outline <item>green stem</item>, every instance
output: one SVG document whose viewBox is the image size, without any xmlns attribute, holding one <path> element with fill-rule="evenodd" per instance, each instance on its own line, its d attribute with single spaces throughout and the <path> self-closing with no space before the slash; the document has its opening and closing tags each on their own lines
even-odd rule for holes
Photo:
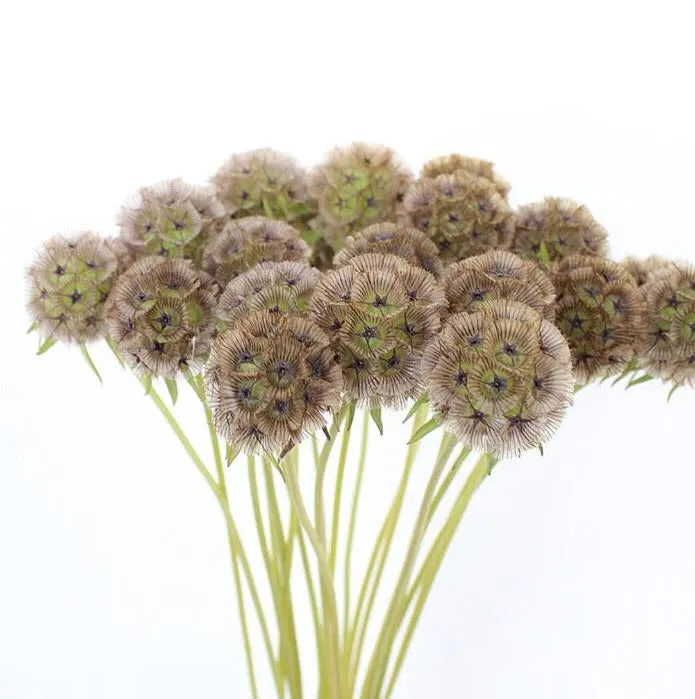
<svg viewBox="0 0 695 699">
<path fill-rule="evenodd" d="M 323 611 L 323 624 L 326 640 L 325 656 L 326 680 L 329 696 L 335 699 L 340 699 L 344 696 L 341 692 L 340 649 L 338 627 L 337 605 L 331 572 L 324 542 L 312 523 L 305 506 L 300 490 L 296 465 L 289 462 L 288 467 L 284 469 L 288 491 L 300 523 L 308 537 L 317 559 L 322 597 Z"/>
<path fill-rule="evenodd" d="M 344 429 L 343 431 L 336 478 L 336 482 L 334 494 L 332 516 L 332 528 L 329 561 L 331 572 L 334 576 L 335 571 L 338 540 L 340 513 L 341 507 L 343 483 L 350 438 L 350 431 Z"/>
<path fill-rule="evenodd" d="M 426 531 L 428 513 L 439 481 L 456 443 L 456 438 L 448 433 L 444 433 L 436 460 L 432 472 L 425 489 L 401 571 L 385 616 L 381 631 L 375 645 L 375 649 L 369 665 L 362 693 L 362 699 L 368 699 L 379 696 L 386 672 L 391 651 L 399 627 L 400 611 L 406 599 L 406 595 L 411 575 L 416 563 L 416 559 Z"/>
<path fill-rule="evenodd" d="M 348 696 L 352 697 L 357 677 L 357 672 L 364 644 L 368 622 L 372 610 L 401 510 L 410 475 L 420 442 L 409 444 L 399 485 L 391 505 L 374 544 L 365 576 L 361 585 L 355 614 L 347 638 L 344 654 L 344 663 L 350 668 L 348 676 Z M 422 405 L 416 412 L 413 422 L 412 432 L 413 436 L 424 423 L 428 413 L 428 405 Z M 363 609 L 369 588 L 370 580 L 379 555 L 380 558 L 373 581 L 366 608 L 363 614 Z"/>
<path fill-rule="evenodd" d="M 424 606 L 448 548 L 474 494 L 489 473 L 490 467 L 486 455 L 482 455 L 473 468 L 462 488 L 443 527 L 432 546 L 407 596 L 407 607 L 417 593 L 418 598 L 410 618 L 393 667 L 387 687 L 384 699 L 390 699 Z"/>
<path fill-rule="evenodd" d="M 468 446 L 464 446 L 457 457 L 449 471 L 440 485 L 433 499 L 428 512 L 427 519 L 427 526 L 429 526 L 431 520 L 454 479 L 463 463 L 471 453 L 472 449 Z"/>
<path fill-rule="evenodd" d="M 351 563 L 355 526 L 362 483 L 366 461 L 370 418 L 369 410 L 363 410 L 362 432 L 357 474 L 353 494 L 347 538 L 346 547 L 344 573 L 344 604 L 343 627 L 343 645 L 346 646 L 349 626 L 351 579 Z"/>
</svg>

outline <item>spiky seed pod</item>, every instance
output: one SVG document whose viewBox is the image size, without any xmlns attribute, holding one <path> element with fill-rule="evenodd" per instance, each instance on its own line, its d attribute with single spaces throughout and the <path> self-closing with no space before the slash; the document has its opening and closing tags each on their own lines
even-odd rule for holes
<svg viewBox="0 0 695 699">
<path fill-rule="evenodd" d="M 243 317 L 233 328 L 215 337 L 206 373 L 206 386 L 217 430 L 226 440 L 245 452 L 263 452 L 275 454 L 287 450 L 303 438 L 325 425 L 325 413 L 339 407 L 342 384 L 341 370 L 334 358 L 328 337 L 311 320 L 293 315 L 283 315 L 265 311 Z"/>
<path fill-rule="evenodd" d="M 333 248 L 326 240 L 323 236 L 319 236 L 313 244 L 312 247 L 312 252 L 310 260 L 310 264 L 314 267 L 322 271 L 326 271 L 332 268 L 335 252 Z"/>
<path fill-rule="evenodd" d="M 515 455 L 546 442 L 556 429 L 571 398 L 573 385 L 570 352 L 566 341 L 555 327 L 534 310 L 520 302 L 496 299 L 480 303 L 474 313 L 457 313 L 449 318 L 438 337 L 425 351 L 423 366 L 428 391 L 434 408 L 443 419 L 446 427 L 471 447 L 490 451 L 500 456 Z"/>
<path fill-rule="evenodd" d="M 622 260 L 621 264 L 633 277 L 639 287 L 643 286 L 655 272 L 671 265 L 670 261 L 656 255 L 652 255 L 646 258 L 638 258 L 633 256 L 629 256 Z"/>
<path fill-rule="evenodd" d="M 513 235 L 513 215 L 508 204 L 490 181 L 459 170 L 452 174 L 446 174 L 420 180 L 408 190 L 403 203 L 403 221 L 423 232 L 436 244 L 445 265 L 495 249 L 506 249 Z"/>
<path fill-rule="evenodd" d="M 596 221 L 587 207 L 565 198 L 546 197 L 543 201 L 520 206 L 515 216 L 515 232 L 511 250 L 522 257 L 535 260 L 544 264 L 557 262 L 574 255 L 580 255 L 596 257 L 606 257 L 608 253 L 606 229 Z"/>
<path fill-rule="evenodd" d="M 232 280 L 225 289 L 220 298 L 217 310 L 218 318 L 233 327 L 242 317 L 266 309 L 279 315 L 290 313 L 294 315 L 306 315 L 309 311 L 309 302 L 322 275 L 320 271 L 305 264 L 297 262 L 267 262 L 256 266 Z"/>
<path fill-rule="evenodd" d="M 109 332 L 125 361 L 139 375 L 163 376 L 173 378 L 180 372 L 199 369 L 208 353 L 211 337 L 215 329 L 215 309 L 219 288 L 212 278 L 203 272 L 195 271 L 189 261 L 173 260 L 154 256 L 138 260 L 129 270 L 119 277 L 110 294 L 105 308 Z"/>
<path fill-rule="evenodd" d="M 235 218 L 250 216 L 265 216 L 286 221 L 302 229 L 313 213 L 308 201 L 307 184 L 307 175 L 305 171 L 292 156 L 280 153 L 271 149 L 258 149 L 231 156 L 212 178 L 217 195 L 227 212 Z"/>
<path fill-rule="evenodd" d="M 369 253 L 388 254 L 396 255 L 412 265 L 424 269 L 437 278 L 442 277 L 443 267 L 436 245 L 423 233 L 416 229 L 405 225 L 388 222 L 374 224 L 355 234 L 346 238 L 344 248 L 336 254 L 333 263 L 336 268 L 343 266 L 356 256 Z"/>
<path fill-rule="evenodd" d="M 136 260 L 136 250 L 134 246 L 126 242 L 123 238 L 117 237 L 110 237 L 105 240 L 106 244 L 116 257 L 117 261 L 117 269 L 119 274 L 125 272 Z"/>
<path fill-rule="evenodd" d="M 309 245 L 302 240 L 298 232 L 287 223 L 260 216 L 255 216 L 232 221 L 228 216 L 220 229 L 210 233 L 209 238 L 202 255 L 203 269 L 214 277 L 224 287 L 227 283 L 240 274 L 263 262 L 279 262 L 283 261 L 308 262 L 311 252 Z"/>
<path fill-rule="evenodd" d="M 524 303 L 540 313 L 546 320 L 553 321 L 555 312 L 555 290 L 551 281 L 534 262 L 522 259 L 507 251 L 492 251 L 485 254 L 468 258 L 448 267 L 443 278 L 442 283 L 449 307 L 451 313 L 474 312 L 483 301 L 495 299 L 508 299 Z"/>
<path fill-rule="evenodd" d="M 473 175 L 483 178 L 493 183 L 499 194 L 506 199 L 510 189 L 510 184 L 495 172 L 494 164 L 488 161 L 457 154 L 451 154 L 431 159 L 424 164 L 420 174 L 420 178 L 435 178 L 442 174 L 453 174 L 457 171 L 461 170 Z"/>
<path fill-rule="evenodd" d="M 310 175 L 310 195 L 317 203 L 319 215 L 312 223 L 313 227 L 324 235 L 337 251 L 340 247 L 346 235 L 362 229 L 372 223 L 395 219 L 399 205 L 412 179 L 412 173 L 398 159 L 394 151 L 385 147 L 354 142 L 350 147 L 334 149 L 323 164 L 316 167 Z"/>
<path fill-rule="evenodd" d="M 579 381 L 584 382 L 619 372 L 629 363 L 642 340 L 644 331 L 644 304 L 636 283 L 632 276 L 619 264 L 600 258 L 581 256 L 574 256 L 562 261 L 558 266 L 553 278 L 557 293 L 556 324 L 568 341 L 571 350 L 575 375 Z"/>
<path fill-rule="evenodd" d="M 328 272 L 318 284 L 311 301 L 311 316 L 329 336 L 342 368 L 345 393 L 352 400 L 364 405 L 380 404 L 398 406 L 420 393 L 422 386 L 420 363 L 422 352 L 438 333 L 446 303 L 443 292 L 433 276 L 395 256 L 372 253 L 355 257 L 340 269 Z"/>
<path fill-rule="evenodd" d="M 88 342 L 102 337 L 105 329 L 104 318 L 104 305 L 117 273 L 117 258 L 105 240 L 95 233 L 87 231 L 69 235 L 54 236 L 43 244 L 34 263 L 29 266 L 26 273 L 28 289 L 27 307 L 43 336 L 66 342 Z"/>
<path fill-rule="evenodd" d="M 649 373 L 677 383 L 695 386 L 695 266 L 684 264 L 671 264 L 654 272 L 640 290 L 646 302 L 646 328 L 644 344 L 641 353 L 642 364 Z"/>
<path fill-rule="evenodd" d="M 118 221 L 121 228 L 121 239 L 133 249 L 138 259 L 155 254 L 164 257 L 193 259 L 198 266 L 205 241 L 206 224 L 213 219 L 224 215 L 224 208 L 216 199 L 211 188 L 191 185 L 178 178 L 142 188 L 122 207 Z"/>
</svg>

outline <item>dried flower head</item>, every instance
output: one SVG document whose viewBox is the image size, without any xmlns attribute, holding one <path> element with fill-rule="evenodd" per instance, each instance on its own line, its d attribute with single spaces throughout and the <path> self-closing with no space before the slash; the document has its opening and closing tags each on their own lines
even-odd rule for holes
<svg viewBox="0 0 695 699">
<path fill-rule="evenodd" d="M 350 399 L 362 404 L 381 404 L 398 406 L 421 391 L 422 385 L 420 361 L 423 350 L 439 331 L 445 306 L 444 294 L 433 276 L 393 255 L 367 254 L 353 258 L 342 268 L 326 273 L 317 286 L 311 302 L 312 317 L 329 336 L 342 368 L 345 392 Z"/>
<path fill-rule="evenodd" d="M 211 337 L 215 329 L 215 311 L 218 287 L 214 280 L 204 273 L 196 271 L 188 261 L 168 259 L 154 256 L 138 261 L 118 279 L 109 296 L 106 306 L 106 315 L 109 332 L 125 361 L 139 374 L 174 378 L 179 372 L 198 369 L 209 351 Z"/>
<path fill-rule="evenodd" d="M 511 240 L 513 229 L 513 216 L 508 204 L 490 181 L 459 170 L 452 174 L 445 174 L 420 180 L 409 189 L 403 201 L 404 220 L 427 235 L 438 247 L 442 261 L 446 264 L 495 249 L 505 249 Z"/>
<path fill-rule="evenodd" d="M 652 255 L 646 258 L 639 258 L 632 256 L 626 257 L 621 263 L 624 268 L 632 275 L 639 287 L 643 286 L 651 277 L 655 272 L 669 266 L 672 262 L 656 255 Z"/>
<path fill-rule="evenodd" d="M 310 259 L 310 264 L 314 267 L 322 271 L 326 271 L 332 268 L 335 254 L 334 249 L 323 236 L 318 236 L 312 246 L 312 253 Z"/>
<path fill-rule="evenodd" d="M 439 278 L 442 274 L 443 268 L 436 245 L 423 233 L 416 229 L 405 225 L 388 222 L 374 224 L 355 234 L 346 238 L 344 247 L 335 257 L 333 263 L 335 267 L 343 266 L 356 256 L 368 253 L 391 254 L 401 258 L 413 266 L 419 267 Z"/>
<path fill-rule="evenodd" d="M 560 261 L 574 255 L 605 257 L 608 251 L 607 244 L 607 232 L 596 220 L 586 207 L 564 198 L 546 197 L 543 202 L 529 204 L 519 207 L 515 217 L 515 233 L 511 250 L 522 257 L 536 260 L 543 263 Z"/>
<path fill-rule="evenodd" d="M 695 267 L 685 264 L 671 264 L 654 272 L 641 288 L 646 304 L 646 328 L 644 344 L 641 354 L 642 363 L 649 373 L 679 384 L 695 385 Z"/>
<path fill-rule="evenodd" d="M 307 262 L 312 250 L 300 237 L 298 232 L 287 223 L 260 216 L 253 216 L 242 219 L 234 220 L 229 217 L 218 219 L 222 225 L 210 235 L 202 256 L 203 269 L 214 277 L 223 287 L 232 279 L 262 262 L 300 261 Z"/>
<path fill-rule="evenodd" d="M 507 251 L 492 251 L 485 254 L 468 258 L 448 267 L 442 282 L 451 313 L 467 312 L 472 314 L 483 301 L 495 299 L 507 299 L 522 302 L 538 312 L 547 320 L 553 321 L 555 312 L 555 290 L 551 281 L 534 262 L 522 259 Z"/>
<path fill-rule="evenodd" d="M 567 339 L 571 350 L 575 375 L 582 383 L 621 371 L 629 363 L 641 341 L 644 328 L 644 304 L 634 279 L 621 265 L 601 258 L 574 256 L 562 261 L 558 266 L 553 278 L 557 293 L 556 324 Z"/>
<path fill-rule="evenodd" d="M 309 302 L 322 275 L 320 271 L 303 263 L 295 262 L 266 262 L 258 265 L 238 276 L 229 283 L 220 297 L 217 312 L 218 318 L 233 327 L 244 316 L 263 310 L 271 311 L 277 315 L 291 314 L 296 315 L 306 315 L 309 311 Z"/>
<path fill-rule="evenodd" d="M 324 234 L 335 249 L 339 249 L 345 236 L 376 222 L 394 219 L 401 201 L 412 179 L 412 174 L 399 160 L 392 150 L 382 146 L 355 143 L 348 147 L 334 149 L 324 163 L 314 169 L 310 178 L 310 194 L 318 203 L 319 216 L 311 225 Z"/>
<path fill-rule="evenodd" d="M 460 170 L 485 179 L 493 183 L 499 194 L 506 199 L 510 189 L 509 183 L 496 173 L 493 163 L 488 161 L 457 154 L 451 154 L 435 158 L 425 163 L 420 174 L 420 178 L 435 178 L 442 174 L 453 174 Z"/>
<path fill-rule="evenodd" d="M 68 342 L 88 342 L 104 335 L 104 304 L 113 284 L 117 271 L 117 259 L 105 240 L 94 232 L 82 232 L 71 235 L 59 235 L 53 237 L 43 244 L 34 263 L 29 266 L 26 273 L 28 288 L 27 307 L 41 333 L 47 337 Z"/>
<path fill-rule="evenodd" d="M 307 192 L 307 175 L 305 171 L 292 156 L 266 148 L 232 155 L 212 178 L 217 196 L 229 214 L 237 218 L 249 216 L 265 216 L 286 221 L 302 228 L 312 213 Z"/>
<path fill-rule="evenodd" d="M 522 303 L 506 300 L 492 300 L 481 303 L 475 313 L 459 313 L 451 316 L 435 341 L 426 349 L 423 364 L 427 386 L 433 406 L 443 419 L 446 427 L 456 434 L 465 444 L 503 456 L 516 454 L 544 443 L 555 431 L 571 398 L 573 386 L 570 353 L 567 343 L 558 330 L 535 311 Z"/>
<path fill-rule="evenodd" d="M 276 453 L 286 450 L 325 424 L 324 413 L 339 407 L 342 382 L 340 368 L 335 361 L 328 337 L 311 320 L 293 315 L 282 315 L 265 311 L 243 317 L 235 326 L 214 339 L 206 374 L 206 386 L 217 430 L 226 440 L 242 451 Z"/>
</svg>

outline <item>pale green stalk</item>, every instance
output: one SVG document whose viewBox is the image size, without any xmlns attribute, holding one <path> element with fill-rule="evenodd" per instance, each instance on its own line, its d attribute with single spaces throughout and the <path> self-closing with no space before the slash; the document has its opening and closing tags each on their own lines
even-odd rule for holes
<svg viewBox="0 0 695 699">
<path fill-rule="evenodd" d="M 454 479 L 457 474 L 460 467 L 470 454 L 472 450 L 469 446 L 464 446 L 447 474 L 437 490 L 429 509 L 427 517 L 427 526 L 429 526 L 431 520 Z"/>
<path fill-rule="evenodd" d="M 351 432 L 345 429 L 343 431 L 337 471 L 332 513 L 332 522 L 331 541 L 329 557 L 329 561 L 331 572 L 334 576 L 335 571 L 339 529 L 339 525 L 342 495 L 343 483 L 348 451 Z"/>
<path fill-rule="evenodd" d="M 428 513 L 438 483 L 456 443 L 455 435 L 444 433 L 437 458 L 425 489 L 403 564 L 390 602 L 385 617 L 367 672 L 361 695 L 363 699 L 370 699 L 379 695 L 387 668 L 391 650 L 398 630 L 401 607 L 404 603 L 411 575 L 416 563 L 416 559 L 426 530 Z"/>
<path fill-rule="evenodd" d="M 410 475 L 420 442 L 416 441 L 409 445 L 407 451 L 399 485 L 391 505 L 374 544 L 363 582 L 361 586 L 354 618 L 347 636 L 344 652 L 344 665 L 349 668 L 346 696 L 352 697 L 369 619 L 389 552 L 407 488 Z M 427 405 L 422 405 L 418 409 L 413 420 L 412 435 L 416 432 L 425 421 L 428 411 Z M 362 612 L 374 567 L 381 553 L 381 557 L 376 572 L 364 615 Z"/>
<path fill-rule="evenodd" d="M 426 601 L 449 546 L 473 495 L 489 473 L 490 467 L 486 455 L 482 455 L 473 468 L 462 488 L 453 506 L 450 514 L 433 544 L 407 596 L 407 607 L 417 593 L 418 598 L 405 631 L 388 683 L 384 699 L 389 699 L 392 694 L 416 627 Z"/>
<path fill-rule="evenodd" d="M 349 627 L 351 582 L 351 563 L 355 526 L 362 483 L 365 468 L 367 452 L 369 429 L 371 418 L 368 410 L 364 410 L 362 428 L 361 441 L 356 479 L 353 493 L 346 546 L 344 572 L 344 604 L 343 627 L 343 646 L 346 647 Z"/>
</svg>

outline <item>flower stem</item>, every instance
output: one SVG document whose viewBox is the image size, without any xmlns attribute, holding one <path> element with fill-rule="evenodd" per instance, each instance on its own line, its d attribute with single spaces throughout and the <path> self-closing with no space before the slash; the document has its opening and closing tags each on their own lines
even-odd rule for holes
<svg viewBox="0 0 695 699">
<path fill-rule="evenodd" d="M 456 443 L 454 435 L 444 432 L 438 454 L 424 493 L 398 580 L 383 623 L 367 673 L 361 696 L 365 699 L 378 696 L 386 673 L 391 650 L 400 624 L 401 609 L 405 601 L 409 582 L 426 529 L 428 512 L 438 483 Z"/>
<path fill-rule="evenodd" d="M 350 438 L 351 431 L 344 429 L 343 431 L 337 471 L 332 513 L 332 522 L 331 541 L 329 557 L 330 570 L 333 575 L 335 574 L 339 527 L 343 483 Z"/>
<path fill-rule="evenodd" d="M 489 473 L 490 467 L 487 456 L 483 453 L 474 466 L 462 488 L 443 527 L 432 546 L 408 594 L 406 608 L 417 593 L 418 598 L 410 618 L 393 667 L 384 697 L 384 699 L 390 699 L 425 603 L 449 546 L 464 514 L 475 492 Z"/>
</svg>

